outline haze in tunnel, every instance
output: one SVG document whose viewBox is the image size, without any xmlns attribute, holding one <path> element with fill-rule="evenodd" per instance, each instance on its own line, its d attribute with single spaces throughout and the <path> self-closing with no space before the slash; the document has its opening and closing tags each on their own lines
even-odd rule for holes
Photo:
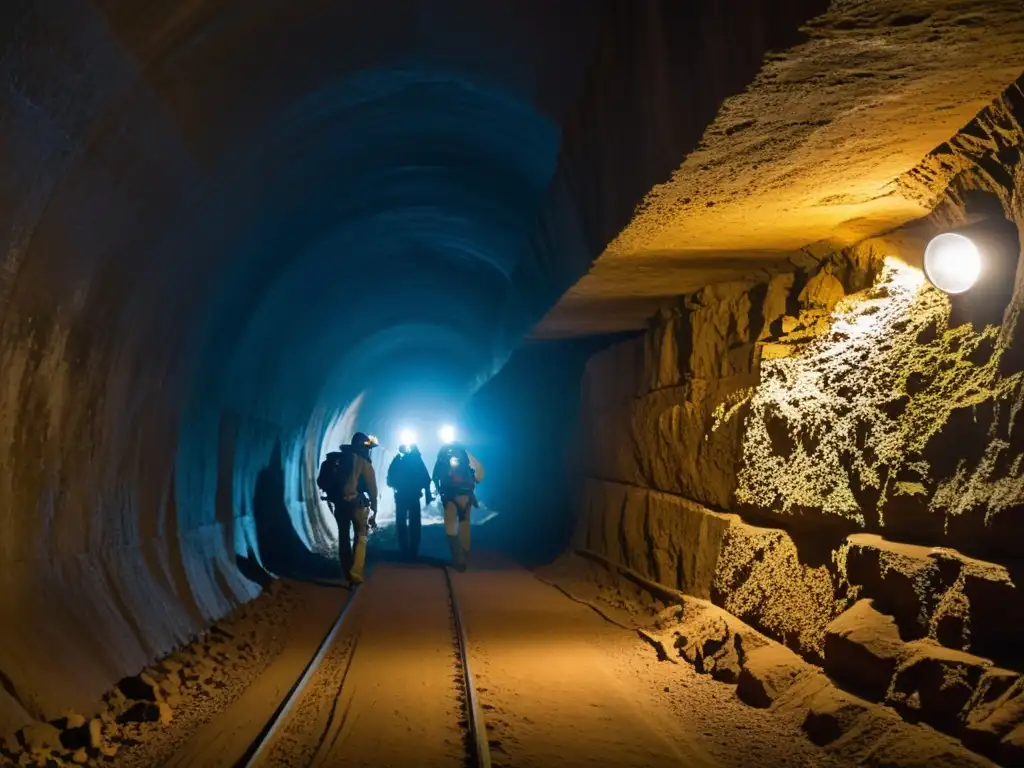
<svg viewBox="0 0 1024 768">
<path fill-rule="evenodd" d="M 328 2 L 195 3 L 188 6 L 68 0 L 61 15 L 18 5 L 3 68 L 12 87 L 4 102 L 12 118 L 2 144 L 3 188 L 15 202 L 2 296 L 0 490 L 4 595 L 0 601 L 0 624 L 14 626 L 0 662 L 24 708 L 38 715 L 90 700 L 121 674 L 183 640 L 258 588 L 240 575 L 234 561 L 260 561 L 259 539 L 276 538 L 292 553 L 325 541 L 312 479 L 327 433 L 358 412 L 358 428 L 383 432 L 407 411 L 457 411 L 473 389 L 499 368 L 511 350 L 499 327 L 515 269 L 555 168 L 561 138 L 559 123 L 578 90 L 594 44 L 601 4 L 573 3 L 572 14 L 544 3 L 390 2 L 369 4 Z M 52 669 L 31 662 L 40 647 L 59 659 Z M 66 632 L 96 639 L 65 653 Z M 45 604 L 68 606 L 59 621 L 39 612 Z M 277 521 L 260 534 L 256 520 Z"/>
<path fill-rule="evenodd" d="M 869 257 L 837 252 L 930 211 L 954 180 L 1003 187 L 1000 199 L 1019 208 L 1008 163 L 1016 136 L 1024 17 L 1016 0 L 981 2 L 969 13 L 955 0 L 832 2 L 825 0 L 650 0 L 380 0 L 152 0 L 17 0 L 4 6 L 0 47 L 0 220 L 5 228 L 0 293 L 0 731 L 96 709 L 102 693 L 188 642 L 259 594 L 272 572 L 335 577 L 332 524 L 313 481 L 320 458 L 360 429 L 380 436 L 379 473 L 404 426 L 419 429 L 428 464 L 438 423 L 451 420 L 488 469 L 481 500 L 501 513 L 486 535 L 521 560 L 550 558 L 581 530 L 594 546 L 707 599 L 726 525 L 739 543 L 765 510 L 744 510 L 734 497 L 745 444 L 739 391 L 759 387 L 764 412 L 789 393 L 761 377 L 759 350 L 785 347 L 768 316 L 787 329 L 824 326 L 837 301 L 869 287 Z M 609 339 L 524 347 L 527 334 L 564 338 L 615 332 L 635 335 L 595 355 Z M 812 594 L 795 564 L 791 590 L 763 589 L 774 601 Z M 903 530 L 940 516 L 887 514 Z M 791 604 L 763 615 L 808 626 Z M 992 115 L 950 138 L 1005 90 Z M 764 625 L 788 643 L 795 635 L 782 625 Z M 835 455 L 862 455 L 861 446 L 842 445 Z M 991 528 L 985 540 L 1019 541 Z M 786 570 L 765 559 L 772 579 Z"/>
</svg>

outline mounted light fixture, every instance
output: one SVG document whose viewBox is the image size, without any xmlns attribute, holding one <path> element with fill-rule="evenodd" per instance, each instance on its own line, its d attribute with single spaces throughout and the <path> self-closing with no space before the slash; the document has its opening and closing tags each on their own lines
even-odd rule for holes
<svg viewBox="0 0 1024 768">
<path fill-rule="evenodd" d="M 991 210 L 967 225 L 935 235 L 926 246 L 923 257 L 923 271 L 929 282 L 950 297 L 951 306 L 950 327 L 971 322 L 976 328 L 1001 324 L 1012 298 L 1021 251 L 1019 234 L 1015 223 L 1006 219 L 1001 210 Z"/>
<path fill-rule="evenodd" d="M 971 289 L 977 282 L 982 272 L 982 256 L 973 240 L 965 235 L 954 232 L 946 232 L 936 236 L 929 242 L 924 255 L 924 272 L 931 283 L 940 290 L 951 295 L 959 294 Z"/>
</svg>

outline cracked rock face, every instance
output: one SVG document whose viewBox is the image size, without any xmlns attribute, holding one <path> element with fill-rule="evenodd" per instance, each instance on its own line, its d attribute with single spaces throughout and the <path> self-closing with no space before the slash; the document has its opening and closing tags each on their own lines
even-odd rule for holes
<svg viewBox="0 0 1024 768">
<path fill-rule="evenodd" d="M 1024 743 L 1018 692 L 1023 623 L 1017 564 L 1024 553 L 1024 431 L 1019 421 L 1024 403 L 1024 331 L 1018 326 L 1023 299 L 1018 284 L 1004 286 L 1005 300 L 972 319 L 966 306 L 933 288 L 915 266 L 928 236 L 988 216 L 1012 233 L 1005 250 L 1020 268 L 1020 225 L 1024 223 L 1024 98 L 1018 82 L 901 181 L 905 193 L 936 209 L 926 220 L 848 249 L 794 261 L 792 272 L 744 282 L 712 285 L 680 299 L 653 318 L 643 338 L 620 343 L 590 359 L 583 384 L 584 488 L 577 541 L 643 574 L 712 601 L 869 697 L 955 736 L 975 739 L 984 755 L 1014 762 Z M 814 739 L 830 743 L 861 714 L 845 705 L 820 707 L 806 724 Z M 911 743 L 892 743 L 893 755 L 915 760 Z"/>
<path fill-rule="evenodd" d="M 832 317 L 830 333 L 811 340 L 798 354 L 761 362 L 761 379 L 752 397 L 743 438 L 743 467 L 739 474 L 736 498 L 741 503 L 764 506 L 784 514 L 812 511 L 846 519 L 863 528 L 907 530 L 925 525 L 936 539 L 948 533 L 954 518 L 975 514 L 983 526 L 1024 499 L 1024 484 L 1019 471 L 1021 456 L 1008 439 L 1012 420 L 1021 399 L 1021 376 L 1001 374 L 1001 328 L 989 326 L 978 332 L 970 326 L 949 327 L 949 302 L 943 294 L 925 284 L 917 271 L 890 261 L 873 289 L 841 303 Z M 987 438 L 979 456 L 972 456 L 964 438 Z M 964 436 L 965 419 L 976 423 L 984 418 L 987 435 L 976 427 Z"/>
</svg>

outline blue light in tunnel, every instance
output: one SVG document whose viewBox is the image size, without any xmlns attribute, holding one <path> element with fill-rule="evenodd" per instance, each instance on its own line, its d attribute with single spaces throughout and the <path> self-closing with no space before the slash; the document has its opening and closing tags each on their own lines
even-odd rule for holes
<svg viewBox="0 0 1024 768">
<path fill-rule="evenodd" d="M 439 437 L 443 443 L 451 443 L 455 441 L 456 433 L 454 426 L 448 425 L 443 425 L 439 431 Z"/>
<path fill-rule="evenodd" d="M 407 428 L 400 431 L 400 444 L 407 446 L 417 442 L 417 436 L 414 430 Z"/>
</svg>

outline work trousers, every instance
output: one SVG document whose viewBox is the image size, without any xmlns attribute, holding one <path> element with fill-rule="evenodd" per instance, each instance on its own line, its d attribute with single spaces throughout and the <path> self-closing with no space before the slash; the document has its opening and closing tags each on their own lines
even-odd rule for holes
<svg viewBox="0 0 1024 768">
<path fill-rule="evenodd" d="M 401 553 L 406 558 L 415 558 L 418 553 L 421 535 L 421 507 L 419 495 L 413 496 L 405 496 L 396 494 L 396 531 Z"/>
<path fill-rule="evenodd" d="M 444 524 L 452 559 L 452 563 L 459 571 L 466 568 L 470 546 L 470 518 L 472 497 L 468 495 L 460 495 L 453 497 L 449 497 L 444 500 Z"/>
<path fill-rule="evenodd" d="M 347 577 L 351 583 L 361 583 L 363 579 L 369 525 L 368 527 L 369 510 L 357 502 L 340 501 L 334 505 L 339 532 L 339 558 L 343 577 Z M 350 536 L 350 532 L 354 532 L 354 550 Z"/>
</svg>

